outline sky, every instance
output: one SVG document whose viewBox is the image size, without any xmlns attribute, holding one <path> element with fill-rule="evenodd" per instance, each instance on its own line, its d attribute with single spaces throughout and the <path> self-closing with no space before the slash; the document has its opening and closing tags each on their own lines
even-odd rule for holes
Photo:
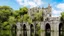
<svg viewBox="0 0 64 36">
<path fill-rule="evenodd" d="M 24 7 L 25 6 L 29 8 L 37 7 L 41 7 L 42 9 L 42 7 L 46 8 L 48 5 L 49 3 L 51 5 L 52 9 L 52 15 L 53 17 L 57 17 L 61 16 L 61 14 L 64 10 L 64 0 L 0 0 L 0 6 L 9 6 L 15 10 L 17 10 L 21 7 Z"/>
</svg>

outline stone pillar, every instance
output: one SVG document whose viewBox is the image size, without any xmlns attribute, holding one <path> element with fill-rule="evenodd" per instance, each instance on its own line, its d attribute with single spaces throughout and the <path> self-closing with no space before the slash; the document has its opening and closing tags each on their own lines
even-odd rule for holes
<svg viewBox="0 0 64 36">
<path fill-rule="evenodd" d="M 41 36 L 45 36 L 45 26 L 43 22 L 41 22 L 40 27 L 41 25 L 40 29 L 41 27 Z"/>
<path fill-rule="evenodd" d="M 59 36 L 59 23 L 57 23 L 57 24 L 56 28 L 57 26 L 56 32 L 57 30 L 56 35 L 57 36 Z"/>
<path fill-rule="evenodd" d="M 27 22 L 27 36 L 30 36 L 30 26 Z"/>
<path fill-rule="evenodd" d="M 59 36 L 59 25 L 58 24 L 60 23 L 56 23 L 55 25 L 54 23 L 54 36 Z"/>
<path fill-rule="evenodd" d="M 19 29 L 17 32 L 17 36 L 20 36 L 21 35 L 21 31 Z"/>
<path fill-rule="evenodd" d="M 54 32 L 56 31 L 52 30 L 51 31 L 51 36 L 54 36 L 55 33 Z M 52 27 L 52 29 L 53 29 L 53 28 Z"/>
<path fill-rule="evenodd" d="M 21 36 L 23 36 L 23 27 L 21 31 Z"/>
<path fill-rule="evenodd" d="M 20 30 L 21 30 L 20 22 L 17 22 L 16 26 L 17 24 L 17 36 L 20 36 L 21 32 Z"/>
<path fill-rule="evenodd" d="M 54 31 L 55 33 L 54 28 L 55 27 L 53 23 L 52 22 L 50 26 L 51 32 L 51 36 L 54 36 Z"/>
</svg>

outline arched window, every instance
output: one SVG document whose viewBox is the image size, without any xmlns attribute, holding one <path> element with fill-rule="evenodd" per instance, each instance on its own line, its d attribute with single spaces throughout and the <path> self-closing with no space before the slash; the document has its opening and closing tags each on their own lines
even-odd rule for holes
<svg viewBox="0 0 64 36">
<path fill-rule="evenodd" d="M 60 23 L 59 26 L 59 36 L 64 36 L 64 32 L 63 28 L 64 28 L 62 23 Z"/>
<path fill-rule="evenodd" d="M 11 35 L 12 33 L 12 36 L 16 36 L 17 32 L 17 26 L 16 25 L 12 25 L 11 33 L 12 31 Z"/>
<path fill-rule="evenodd" d="M 25 23 L 23 26 L 23 36 L 27 36 L 27 31 Z"/>
<path fill-rule="evenodd" d="M 34 27 L 31 23 L 30 28 L 30 33 L 31 31 L 30 36 L 34 36 Z"/>
<path fill-rule="evenodd" d="M 47 23 L 45 27 L 45 36 L 51 36 L 51 32 L 49 31 L 51 31 L 50 27 L 51 26 Z"/>
</svg>

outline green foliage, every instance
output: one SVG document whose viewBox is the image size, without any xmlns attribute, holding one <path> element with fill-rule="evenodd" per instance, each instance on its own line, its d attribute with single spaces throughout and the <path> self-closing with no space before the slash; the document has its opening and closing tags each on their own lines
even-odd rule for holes
<svg viewBox="0 0 64 36">
<path fill-rule="evenodd" d="M 21 16 L 22 15 L 29 13 L 28 12 L 28 8 L 27 7 L 23 7 L 24 8 L 20 8 L 19 12 Z"/>
<path fill-rule="evenodd" d="M 31 18 L 28 14 L 28 8 L 26 7 L 21 8 L 18 10 L 13 10 L 11 7 L 7 6 L 0 6 L 0 26 L 2 29 L 0 31 L 2 32 L 0 32 L 2 35 L 0 36 L 10 36 L 11 32 L 10 33 L 11 29 L 10 31 L 11 27 L 11 25 L 13 25 L 17 23 L 18 22 L 29 22 L 27 23 L 32 24 L 33 20 Z M 34 13 L 34 20 L 37 21 L 41 21 L 43 18 L 42 14 L 44 13 L 42 12 L 37 12 L 39 13 Z M 38 35 L 40 32 L 40 27 L 41 26 L 37 25 L 38 29 Z M 42 18 L 42 19 L 41 20 L 41 18 Z M 6 34 L 6 32 L 7 32 L 7 33 Z"/>
<path fill-rule="evenodd" d="M 10 29 L 10 24 L 7 22 L 3 22 L 2 27 L 4 27 L 4 29 Z"/>
<path fill-rule="evenodd" d="M 29 17 L 28 14 L 25 14 L 23 17 L 23 21 L 27 21 Z"/>
<path fill-rule="evenodd" d="M 2 22 L 7 21 L 8 17 L 11 15 L 12 10 L 13 9 L 7 6 L 0 6 L 0 21 Z"/>
<path fill-rule="evenodd" d="M 62 12 L 61 15 L 61 21 L 64 21 L 64 12 Z"/>
<path fill-rule="evenodd" d="M 0 33 L 2 34 L 2 36 L 8 36 L 4 34 L 10 34 L 8 33 L 10 28 L 10 26 L 8 21 L 9 16 L 11 16 L 12 11 L 13 12 L 13 9 L 8 6 L 0 6 L 0 23 L 1 25 L 0 25 L 2 29 L 0 30 L 1 32 Z M 6 30 L 8 30 L 6 31 Z M 7 33 L 6 33 L 7 32 Z"/>
<path fill-rule="evenodd" d="M 21 19 L 21 21 L 28 22 L 30 25 L 32 23 L 32 19 L 30 18 L 28 14 L 25 14 Z"/>
<path fill-rule="evenodd" d="M 2 36 L 10 36 L 10 30 L 3 30 L 2 32 Z"/>
<path fill-rule="evenodd" d="M 43 15 L 42 17 L 43 12 L 37 12 L 39 13 L 35 13 L 34 16 L 34 20 L 37 21 L 42 21 L 43 19 Z M 41 18 L 42 18 L 42 19 L 41 20 Z"/>
<path fill-rule="evenodd" d="M 2 26 L 3 24 L 3 27 L 9 23 L 7 22 L 3 22 Z"/>
<path fill-rule="evenodd" d="M 8 22 L 10 23 L 8 24 L 16 24 L 16 20 L 14 16 L 9 16 Z"/>
<path fill-rule="evenodd" d="M 30 17 L 28 20 L 29 25 L 30 24 L 32 23 L 32 19 Z"/>
<path fill-rule="evenodd" d="M 40 27 L 40 23 L 39 22 L 36 26 L 36 31 L 37 29 L 36 34 L 38 36 L 40 36 L 41 31 Z"/>
<path fill-rule="evenodd" d="M 19 11 L 24 12 L 28 12 L 28 8 L 26 7 L 24 7 L 19 9 L 21 10 Z"/>
<path fill-rule="evenodd" d="M 17 9 L 16 11 L 12 12 L 13 16 L 18 17 L 16 16 L 20 15 Z"/>
</svg>

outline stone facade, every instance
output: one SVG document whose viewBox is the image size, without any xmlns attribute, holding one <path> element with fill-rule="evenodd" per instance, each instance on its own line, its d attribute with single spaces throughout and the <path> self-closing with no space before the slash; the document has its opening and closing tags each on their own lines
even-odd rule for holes
<svg viewBox="0 0 64 36">
<path fill-rule="evenodd" d="M 49 4 L 47 8 L 40 8 L 36 7 L 28 9 L 28 13 L 33 20 L 33 16 L 36 11 L 38 14 L 39 11 L 44 13 L 45 14 L 41 16 L 44 16 L 44 19 L 41 23 L 40 21 L 40 26 L 41 30 L 44 30 L 40 33 L 41 35 L 39 36 L 45 36 L 45 31 L 47 23 L 50 25 L 50 29 L 51 31 L 50 35 L 53 36 L 59 36 L 59 24 L 61 23 L 60 18 L 61 17 L 52 17 L 51 13 L 52 9 L 50 5 Z M 17 36 L 26 36 L 24 35 L 23 34 L 23 25 L 25 25 L 24 28 L 26 28 L 26 32 L 24 33 L 27 33 L 27 36 L 31 36 L 30 33 L 31 35 L 31 31 L 29 30 L 31 30 L 30 26 L 31 25 L 26 22 L 20 23 L 19 22 L 15 25 L 17 25 L 17 30 L 18 28 L 17 32 Z M 33 35 L 35 36 L 35 23 L 39 23 L 37 22 L 33 22 L 32 24 L 34 28 L 34 34 Z"/>
</svg>

